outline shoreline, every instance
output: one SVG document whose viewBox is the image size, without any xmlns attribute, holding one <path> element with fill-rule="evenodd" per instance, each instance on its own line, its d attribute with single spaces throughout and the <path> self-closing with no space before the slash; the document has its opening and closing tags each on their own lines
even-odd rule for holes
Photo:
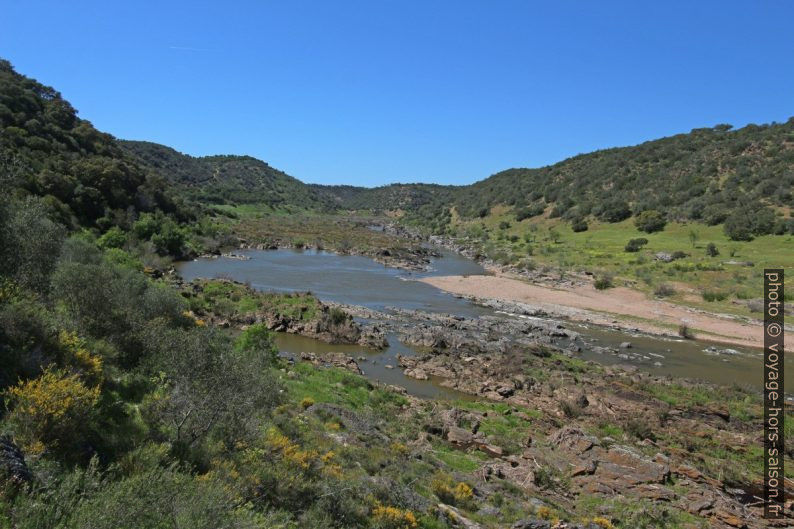
<svg viewBox="0 0 794 529">
<path fill-rule="evenodd" d="M 735 317 L 708 313 L 666 301 L 649 299 L 642 293 L 625 287 L 617 287 L 601 292 L 590 286 L 548 286 L 529 283 L 502 273 L 497 275 L 459 276 L 437 276 L 422 278 L 418 280 L 452 294 L 477 299 L 516 302 L 546 313 L 553 317 L 614 328 L 624 331 L 641 331 L 653 335 L 674 336 L 679 325 L 686 325 L 693 333 L 696 340 L 763 349 L 762 321 L 743 321 Z M 794 346 L 787 344 L 786 352 L 794 352 Z"/>
</svg>

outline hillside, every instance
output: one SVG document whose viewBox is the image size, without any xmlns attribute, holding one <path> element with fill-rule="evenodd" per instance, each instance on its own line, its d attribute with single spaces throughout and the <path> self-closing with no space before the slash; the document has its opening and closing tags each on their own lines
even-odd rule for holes
<svg viewBox="0 0 794 529">
<path fill-rule="evenodd" d="M 56 90 L 16 72 L 8 61 L 0 60 L 0 165 L 7 183 L 16 195 L 32 195 L 42 197 L 54 216 L 70 227 L 85 226 L 106 229 L 114 225 L 130 225 L 136 212 L 162 211 L 183 221 L 194 217 L 194 213 L 184 201 L 176 197 L 162 179 L 149 173 L 124 152 L 112 136 L 95 129 L 89 121 L 77 117 L 77 112 Z"/>
<path fill-rule="evenodd" d="M 309 209 L 322 209 L 330 206 L 328 199 L 309 186 L 253 157 L 224 155 L 201 157 L 194 157 L 180 153 L 172 148 L 154 143 L 139 141 L 122 141 L 120 145 L 140 163 L 178 188 L 186 191 L 188 196 L 196 200 L 209 203 L 263 203 L 275 207 L 291 205 Z"/>
<path fill-rule="evenodd" d="M 406 219 L 441 234 L 451 220 L 450 207 L 464 218 L 486 217 L 495 205 L 512 206 L 518 220 L 543 215 L 581 222 L 591 218 L 607 222 L 618 222 L 646 211 L 666 221 L 698 221 L 712 226 L 727 223 L 729 234 L 734 240 L 748 240 L 755 236 L 792 230 L 786 219 L 794 201 L 794 118 L 783 124 L 751 125 L 733 131 L 729 125 L 720 125 L 643 143 L 636 146 L 614 148 L 577 156 L 539 169 L 518 168 L 505 170 L 470 186 L 446 186 L 427 184 L 395 184 L 373 188 L 346 186 L 307 185 L 255 158 L 244 156 L 191 157 L 154 143 L 125 141 L 120 144 L 144 166 L 178 186 L 189 190 L 189 196 L 204 202 L 264 203 L 274 206 L 289 204 L 307 209 L 397 211 L 406 214 Z"/>
<path fill-rule="evenodd" d="M 784 231 L 784 227 L 773 218 L 775 213 L 789 212 L 794 202 L 794 117 L 784 124 L 751 125 L 735 131 L 728 125 L 693 130 L 689 133 L 647 142 L 633 147 L 614 148 L 581 155 L 541 169 L 512 169 L 501 172 L 461 190 L 454 202 L 457 211 L 465 217 L 486 216 L 492 207 L 499 204 L 513 206 L 519 217 L 525 218 L 541 214 L 548 208 L 549 216 L 572 220 L 591 216 L 607 222 L 617 222 L 647 210 L 657 210 L 667 220 L 697 220 L 709 225 L 740 222 L 748 224 L 749 233 L 736 233 L 740 238 Z"/>
</svg>

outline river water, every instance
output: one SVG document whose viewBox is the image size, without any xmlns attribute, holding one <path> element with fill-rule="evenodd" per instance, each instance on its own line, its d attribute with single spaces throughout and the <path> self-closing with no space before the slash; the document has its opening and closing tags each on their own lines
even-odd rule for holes
<svg viewBox="0 0 794 529">
<path fill-rule="evenodd" d="M 496 314 L 492 309 L 481 307 L 415 280 L 429 275 L 473 275 L 486 273 L 478 263 L 451 252 L 442 252 L 442 258 L 434 259 L 429 272 L 413 272 L 388 268 L 362 256 L 343 256 L 324 251 L 279 249 L 241 251 L 249 260 L 221 258 L 196 260 L 179 264 L 178 271 L 184 279 L 223 277 L 250 283 L 254 288 L 265 291 L 310 291 L 322 300 L 362 306 L 377 310 L 393 307 L 453 314 L 472 318 Z M 625 332 L 568 322 L 566 326 L 584 335 L 586 343 L 613 348 L 628 340 L 633 346 L 616 354 L 592 352 L 598 348 L 584 347 L 580 357 L 606 364 L 631 364 L 655 374 L 699 379 L 724 384 L 738 383 L 760 387 L 763 370 L 761 350 L 731 347 L 728 353 L 715 354 L 706 350 L 711 345 L 723 350 L 727 347 L 696 340 L 673 340 L 642 335 L 632 335 Z M 364 360 L 359 362 L 367 377 L 381 382 L 400 385 L 416 396 L 462 398 L 463 394 L 442 388 L 436 380 L 418 381 L 403 375 L 396 362 L 396 354 L 411 355 L 414 351 L 398 341 L 396 336 L 389 336 L 390 347 L 383 351 L 368 351 L 360 346 L 346 345 L 331 345 L 305 337 L 279 333 L 276 344 L 283 353 L 340 351 Z M 786 391 L 794 392 L 794 376 L 786 376 Z M 786 371 L 792 373 L 792 360 L 787 360 Z M 518 316 L 503 314 L 506 319 Z"/>
</svg>

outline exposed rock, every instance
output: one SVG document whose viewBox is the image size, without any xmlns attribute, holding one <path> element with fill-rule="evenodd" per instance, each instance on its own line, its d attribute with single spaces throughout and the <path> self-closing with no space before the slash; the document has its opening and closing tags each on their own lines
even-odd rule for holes
<svg viewBox="0 0 794 529">
<path fill-rule="evenodd" d="M 0 438 L 0 485 L 4 482 L 9 482 L 14 485 L 21 485 L 29 483 L 32 479 L 32 475 L 27 466 L 24 455 L 17 445 L 12 441 L 10 437 L 4 436 Z"/>
<path fill-rule="evenodd" d="M 357 362 L 350 356 L 337 352 L 316 353 L 310 352 L 301 352 L 300 359 L 311 363 L 318 366 L 330 366 L 343 368 L 358 374 L 363 374 Z"/>
</svg>

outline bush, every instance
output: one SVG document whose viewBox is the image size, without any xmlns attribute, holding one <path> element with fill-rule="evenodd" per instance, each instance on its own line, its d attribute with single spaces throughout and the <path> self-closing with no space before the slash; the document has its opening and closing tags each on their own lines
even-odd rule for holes
<svg viewBox="0 0 794 529">
<path fill-rule="evenodd" d="M 720 301 L 726 300 L 728 296 L 727 292 L 707 290 L 702 292 L 702 297 L 705 301 L 709 302 Z"/>
<path fill-rule="evenodd" d="M 41 376 L 35 379 L 21 382 L 7 391 L 13 407 L 9 417 L 9 422 L 26 450 L 32 453 L 37 453 L 47 448 L 59 448 L 67 450 L 84 439 L 85 434 L 93 423 L 93 413 L 100 396 L 99 387 L 88 388 L 77 375 L 58 370 L 47 368 Z"/>
<path fill-rule="evenodd" d="M 658 232 L 663 230 L 666 224 L 666 220 L 662 214 L 655 210 L 646 210 L 639 214 L 635 219 L 635 226 L 641 231 L 648 233 Z"/>
<path fill-rule="evenodd" d="M 711 257 L 715 257 L 719 255 L 719 251 L 716 246 L 713 242 L 710 242 L 706 247 L 706 254 Z"/>
<path fill-rule="evenodd" d="M 510 228 L 511 226 L 510 222 L 506 221 L 500 221 L 499 225 L 498 226 L 500 230 L 505 230 Z"/>
<path fill-rule="evenodd" d="M 575 418 L 579 417 L 582 413 L 582 409 L 579 405 L 574 402 L 568 400 L 564 400 L 560 402 L 560 407 L 564 415 L 568 418 Z"/>
<path fill-rule="evenodd" d="M 655 288 L 654 293 L 657 297 L 668 297 L 674 295 L 676 292 L 674 288 L 670 285 L 666 283 L 662 283 Z"/>
<path fill-rule="evenodd" d="M 252 352 L 265 356 L 270 362 L 275 361 L 277 350 L 274 344 L 274 336 L 264 323 L 252 325 L 242 332 L 234 344 L 237 351 L 244 352 Z"/>
<path fill-rule="evenodd" d="M 537 216 L 543 214 L 545 208 L 542 203 L 535 203 L 528 206 L 516 210 L 515 215 L 516 221 L 520 221 Z"/>
<path fill-rule="evenodd" d="M 594 283 L 594 287 L 598 290 L 605 290 L 614 287 L 611 276 L 603 276 L 596 279 Z"/>
<path fill-rule="evenodd" d="M 115 248 L 123 248 L 127 241 L 127 234 L 115 225 L 106 232 L 97 240 L 97 244 L 102 248 L 106 249 Z"/>
<path fill-rule="evenodd" d="M 617 199 L 607 200 L 602 206 L 601 210 L 598 214 L 598 218 L 604 221 L 612 223 L 619 222 L 628 218 L 631 216 L 631 211 L 628 204 L 625 200 Z"/>
<path fill-rule="evenodd" d="M 579 232 L 583 232 L 588 230 L 588 225 L 584 218 L 578 218 L 573 221 L 571 225 L 572 231 L 577 233 Z"/>
<path fill-rule="evenodd" d="M 694 335 L 686 324 L 680 324 L 678 330 L 678 335 L 683 338 L 686 339 L 693 339 Z"/>
<path fill-rule="evenodd" d="M 637 252 L 641 250 L 649 241 L 645 238 L 635 238 L 629 240 L 625 246 L 624 250 L 627 252 Z"/>
<path fill-rule="evenodd" d="M 348 313 L 341 309 L 336 307 L 332 307 L 329 311 L 329 318 L 332 324 L 337 326 L 345 323 L 348 321 L 349 317 Z"/>
</svg>

